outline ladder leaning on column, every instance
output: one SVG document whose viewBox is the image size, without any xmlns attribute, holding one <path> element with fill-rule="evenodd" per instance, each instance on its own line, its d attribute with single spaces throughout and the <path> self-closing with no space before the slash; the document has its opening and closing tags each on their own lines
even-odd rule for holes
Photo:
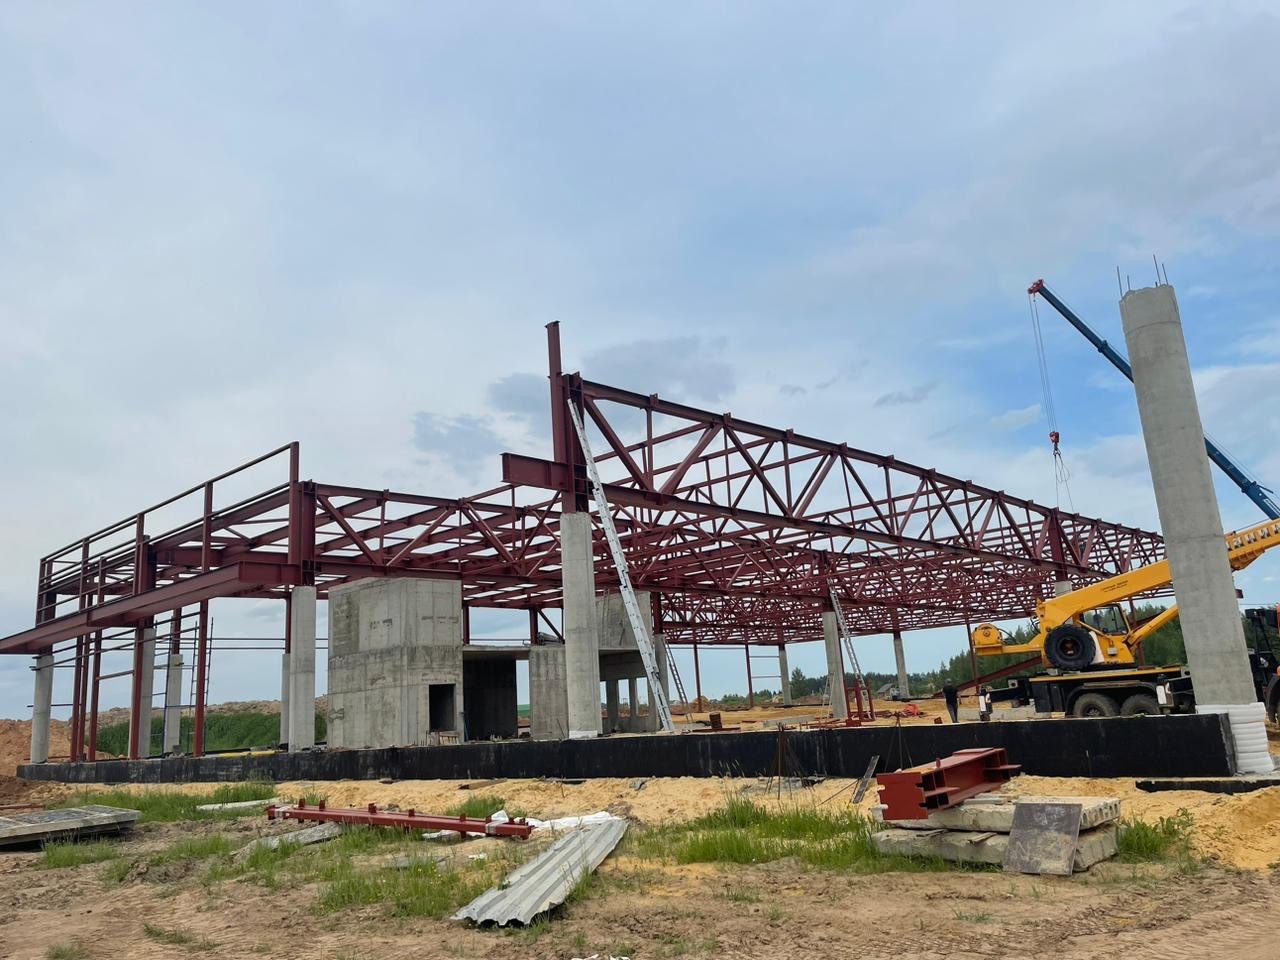
<svg viewBox="0 0 1280 960">
<path fill-rule="evenodd" d="M 837 622 L 837 631 L 843 644 L 845 653 L 853 670 L 855 681 L 861 691 L 865 691 L 869 700 L 871 693 L 861 669 L 846 623 L 841 605 L 839 601 L 835 587 L 830 586 L 830 597 Z M 868 703 L 869 712 L 874 713 L 872 705 Z M 860 692 L 857 699 L 860 705 L 862 697 Z"/>
<path fill-rule="evenodd" d="M 644 667 L 657 713 L 660 730 L 670 733 L 674 728 L 669 700 L 658 669 L 656 653 L 650 634 L 642 616 L 629 575 L 627 562 L 617 533 L 580 414 L 575 405 L 570 401 L 567 406 L 582 449 L 599 516 L 619 579 L 619 589 Z"/>
</svg>

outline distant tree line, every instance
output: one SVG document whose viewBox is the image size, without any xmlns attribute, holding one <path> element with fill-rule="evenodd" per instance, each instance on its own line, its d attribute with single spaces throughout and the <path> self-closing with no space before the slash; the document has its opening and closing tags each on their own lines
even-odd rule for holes
<svg viewBox="0 0 1280 960">
<path fill-rule="evenodd" d="M 948 682 L 959 684 L 971 681 L 974 676 L 970 654 L 967 648 L 942 662 L 935 670 L 909 673 L 910 692 L 914 696 L 927 696 L 937 692 Z M 1165 666 L 1185 663 L 1186 655 L 1180 621 L 1176 618 L 1145 639 L 1142 645 L 1142 658 L 1147 664 Z M 799 667 L 792 670 L 790 681 L 792 698 L 826 695 L 827 676 L 807 677 Z M 976 658 L 978 675 L 987 674 L 1027 659 L 1026 654 Z M 865 672 L 866 680 L 873 690 L 896 685 L 898 681 L 896 673 Z M 1137 604 L 1132 619 L 1136 625 L 1159 614 L 1164 608 L 1157 604 Z M 1029 622 L 1009 632 L 1016 642 L 1025 642 L 1035 635 L 1035 629 Z M 1243 618 L 1246 642 L 1253 648 L 1258 639 L 1255 624 Z M 1030 668 L 1008 675 L 1012 677 L 1033 675 L 1042 671 L 1037 664 Z M 853 673 L 845 672 L 846 685 L 853 685 Z M 1273 643 L 1277 638 L 1274 631 L 1268 631 Z"/>
</svg>

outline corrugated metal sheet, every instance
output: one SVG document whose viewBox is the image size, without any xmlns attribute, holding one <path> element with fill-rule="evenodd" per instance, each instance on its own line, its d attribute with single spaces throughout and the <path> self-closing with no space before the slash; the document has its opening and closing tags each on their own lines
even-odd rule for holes
<svg viewBox="0 0 1280 960">
<path fill-rule="evenodd" d="M 512 922 L 529 923 L 539 914 L 563 902 L 583 875 L 594 871 L 619 843 L 629 826 L 626 820 L 617 819 L 571 830 L 532 860 L 513 871 L 499 886 L 485 892 L 455 914 L 453 919 L 469 919 L 477 923 L 493 922 L 501 927 Z"/>
</svg>

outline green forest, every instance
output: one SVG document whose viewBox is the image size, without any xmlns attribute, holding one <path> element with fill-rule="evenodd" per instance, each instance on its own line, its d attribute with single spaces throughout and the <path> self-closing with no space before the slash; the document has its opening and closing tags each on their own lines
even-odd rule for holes
<svg viewBox="0 0 1280 960">
<path fill-rule="evenodd" d="M 928 696 L 938 691 L 948 682 L 958 684 L 970 681 L 974 675 L 969 651 L 965 649 L 930 671 L 909 673 L 910 691 L 913 696 Z M 1142 651 L 1145 662 L 1151 665 L 1174 665 L 1185 663 L 1185 652 L 1180 621 L 1175 618 L 1144 641 Z M 823 695 L 826 682 L 826 676 L 808 677 L 798 667 L 791 672 L 790 682 L 792 698 L 812 695 Z M 986 674 L 1026 659 L 1024 655 L 979 658 L 977 665 L 979 675 Z M 874 691 L 897 682 L 896 674 L 868 672 L 864 676 Z M 1136 619 L 1141 622 L 1161 612 L 1163 607 L 1153 604 L 1136 605 Z M 1034 635 L 1034 628 L 1028 623 L 1011 632 L 1011 637 L 1023 643 Z M 1254 623 L 1242 617 L 1247 642 L 1252 648 L 1257 640 Z M 1009 676 L 1027 676 L 1040 672 L 1037 666 Z M 846 683 L 853 684 L 853 674 L 846 672 Z"/>
</svg>

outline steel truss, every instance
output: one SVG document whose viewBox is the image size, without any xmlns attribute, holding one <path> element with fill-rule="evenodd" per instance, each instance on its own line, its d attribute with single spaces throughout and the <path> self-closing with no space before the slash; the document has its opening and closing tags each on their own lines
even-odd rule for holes
<svg viewBox="0 0 1280 960">
<path fill-rule="evenodd" d="M 53 653 L 75 665 L 73 754 L 85 753 L 84 722 L 99 685 L 102 638 L 140 632 L 170 619 L 194 654 L 198 753 L 208 666 L 208 602 L 222 597 L 288 598 L 291 587 L 314 584 L 322 598 L 337 584 L 368 577 L 446 578 L 462 581 L 464 606 L 528 610 L 531 640 L 538 643 L 539 623 L 555 631 L 543 611 L 560 606 L 560 514 L 591 509 L 585 464 L 568 422 L 568 403 L 582 413 L 635 588 L 659 595 L 657 629 L 670 644 L 778 644 L 819 638 L 828 590 L 836 589 L 852 634 L 861 635 L 1025 617 L 1058 579 L 1084 583 L 1163 558 L 1163 540 L 1155 533 L 1059 510 L 883 455 L 601 384 L 561 371 L 557 326 L 549 329 L 552 460 L 503 454 L 503 484 L 471 497 L 454 499 L 302 480 L 298 443 L 288 444 L 53 552 L 38 562 L 35 626 L 0 640 L 0 654 Z M 596 586 L 615 590 L 619 581 L 596 517 Z M 266 471 L 275 484 L 242 496 L 245 479 Z M 180 648 L 162 634 L 157 647 Z"/>
</svg>

